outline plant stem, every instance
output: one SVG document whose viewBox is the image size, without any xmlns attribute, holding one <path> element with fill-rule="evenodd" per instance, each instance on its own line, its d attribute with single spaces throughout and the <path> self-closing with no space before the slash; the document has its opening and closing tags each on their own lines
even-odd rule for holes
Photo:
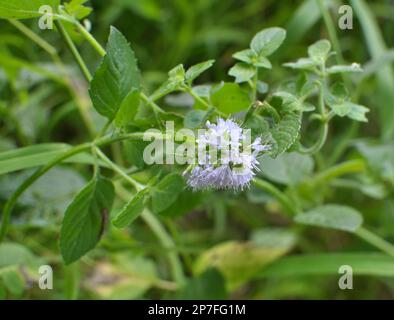
<svg viewBox="0 0 394 320">
<path fill-rule="evenodd" d="M 283 207 L 289 215 L 296 215 L 297 211 L 295 207 L 292 203 L 290 199 L 281 191 L 278 189 L 272 184 L 264 180 L 258 178 L 254 178 L 256 179 L 253 179 L 253 184 L 257 187 L 272 194 L 279 202 Z"/>
<path fill-rule="evenodd" d="M 337 177 L 345 174 L 352 173 L 364 172 L 366 168 L 365 162 L 361 160 L 350 160 L 352 161 L 347 161 L 327 169 L 326 170 L 319 173 L 314 177 L 311 179 L 315 182 L 322 181 L 327 181 Z"/>
<path fill-rule="evenodd" d="M 139 183 L 122 170 L 121 168 L 108 158 L 99 148 L 95 147 L 96 152 L 99 157 L 113 170 L 121 176 L 133 186 L 138 191 L 142 190 L 145 186 Z"/>
<path fill-rule="evenodd" d="M 141 215 L 142 219 L 147 223 L 152 230 L 153 230 L 165 249 L 170 250 L 175 246 L 171 238 L 165 229 L 156 217 L 149 210 L 145 209 Z M 174 279 L 179 285 L 183 285 L 185 282 L 185 277 L 183 271 L 182 265 L 177 254 L 171 251 L 167 253 L 170 264 L 171 265 L 172 275 Z"/>
<path fill-rule="evenodd" d="M 149 105 L 150 105 L 155 113 L 164 113 L 164 109 L 163 111 L 153 100 L 148 97 L 143 93 L 141 91 L 140 95 L 141 99 Z"/>
<path fill-rule="evenodd" d="M 329 127 L 328 123 L 329 121 L 326 117 L 325 105 L 324 98 L 324 84 L 325 80 L 324 78 L 322 79 L 323 83 L 320 84 L 319 97 L 319 105 L 318 105 L 320 116 L 323 118 L 321 119 L 322 123 L 318 139 L 315 144 L 308 148 L 303 146 L 300 147 L 299 152 L 303 154 L 307 154 L 311 155 L 316 153 L 320 151 L 324 145 L 326 141 L 328 135 Z M 322 67 L 324 70 L 324 65 Z"/>
<path fill-rule="evenodd" d="M 22 33 L 32 40 L 35 43 L 50 55 L 54 57 L 55 56 L 59 57 L 58 56 L 56 48 L 54 47 L 50 44 L 28 28 L 22 23 L 20 21 L 13 19 L 9 19 L 8 21 Z"/>
<path fill-rule="evenodd" d="M 369 243 L 373 246 L 377 248 L 391 256 L 394 257 L 394 245 L 393 245 L 372 232 L 362 227 L 361 227 L 354 233 L 365 241 Z"/>
<path fill-rule="evenodd" d="M 81 33 L 84 37 L 92 46 L 102 57 L 106 55 L 106 51 L 105 50 L 96 40 L 81 23 L 78 22 L 80 21 L 77 21 L 73 24 L 75 24 L 77 28 Z"/>
<path fill-rule="evenodd" d="M 90 82 L 92 78 L 91 74 L 82 58 L 69 35 L 59 19 L 54 21 L 54 22 L 59 32 L 72 54 L 80 68 L 84 76 L 88 82 Z"/>
<path fill-rule="evenodd" d="M 148 210 L 146 209 L 142 212 L 141 217 L 149 227 L 153 231 L 160 242 L 167 252 L 166 252 L 171 268 L 172 276 L 179 286 L 183 285 L 185 281 L 185 277 L 183 271 L 182 265 L 177 254 L 174 250 L 176 246 L 172 239 L 164 227 L 154 214 L 153 214 Z M 125 190 L 122 186 L 119 186 L 119 191 L 118 195 L 125 201 L 129 201 L 130 197 L 129 192 Z"/>
<path fill-rule="evenodd" d="M 57 157 L 44 166 L 38 169 L 18 187 L 5 204 L 2 215 L 2 221 L 0 229 L 0 243 L 4 240 L 10 221 L 10 216 L 13 208 L 21 194 L 38 179 L 52 168 L 63 161 L 75 155 L 89 150 L 97 146 L 103 146 L 115 142 L 129 139 L 130 140 L 141 140 L 147 133 L 138 133 L 140 132 L 114 136 L 109 136 L 101 138 L 91 143 L 86 143 L 73 147 Z M 165 135 L 150 133 L 153 138 L 160 139 L 165 139 Z"/>
</svg>

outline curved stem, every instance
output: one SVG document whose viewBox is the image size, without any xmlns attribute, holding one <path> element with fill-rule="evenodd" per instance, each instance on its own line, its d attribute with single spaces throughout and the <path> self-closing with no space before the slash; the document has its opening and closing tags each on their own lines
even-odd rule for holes
<svg viewBox="0 0 394 320">
<path fill-rule="evenodd" d="M 329 128 L 328 123 L 324 123 L 322 127 L 321 128 L 318 140 L 317 141 L 314 145 L 308 148 L 303 146 L 300 147 L 299 152 L 303 154 L 307 154 L 311 155 L 316 153 L 321 150 L 325 143 L 328 135 L 328 132 Z"/>
<path fill-rule="evenodd" d="M 66 44 L 70 50 L 72 54 L 80 68 L 84 76 L 88 82 L 90 82 L 92 78 L 91 74 L 82 58 L 69 35 L 62 24 L 63 23 L 59 20 L 55 20 L 54 22 L 60 34 L 64 40 Z"/>
<path fill-rule="evenodd" d="M 93 143 L 85 143 L 74 147 L 60 155 L 51 161 L 46 165 L 38 169 L 26 180 L 21 184 L 8 200 L 5 205 L 3 210 L 2 217 L 2 221 L 0 229 L 0 243 L 4 240 L 10 221 L 10 216 L 13 208 L 21 194 L 29 187 L 38 179 L 52 168 L 66 159 L 71 157 L 79 153 L 87 151 L 96 146 L 101 146 L 109 144 L 115 142 L 129 139 L 132 140 L 138 140 L 143 138 L 147 133 L 131 133 L 117 136 L 109 136 L 101 138 L 97 140 Z M 165 135 L 159 134 L 150 133 L 152 138 L 161 139 L 165 139 Z"/>
<path fill-rule="evenodd" d="M 366 167 L 365 162 L 362 160 L 350 160 L 352 161 L 347 161 L 327 169 L 321 172 L 311 179 L 316 182 L 321 181 L 325 181 L 330 180 L 339 176 L 350 173 L 356 173 L 365 171 Z"/>
<path fill-rule="evenodd" d="M 372 232 L 362 227 L 361 227 L 354 233 L 358 236 L 375 247 L 386 253 L 391 256 L 394 257 L 394 245 L 393 245 Z"/>
<path fill-rule="evenodd" d="M 101 56 L 105 56 L 106 55 L 106 51 L 105 50 L 96 40 L 82 24 L 77 21 L 74 24 L 84 37 Z"/>
<path fill-rule="evenodd" d="M 132 178 L 117 165 L 106 156 L 99 148 L 96 147 L 94 148 L 97 154 L 111 169 L 117 173 L 127 181 L 138 191 L 142 190 L 145 186 L 141 184 Z"/>
<path fill-rule="evenodd" d="M 165 229 L 156 217 L 147 209 L 142 212 L 141 217 L 149 226 L 155 233 L 158 238 L 163 245 L 165 249 L 173 249 L 174 245 L 173 241 Z M 183 273 L 183 269 L 181 263 L 177 254 L 173 252 L 168 252 L 168 258 L 172 268 L 172 274 L 174 279 L 177 283 L 181 285 L 185 283 L 185 277 Z"/>
<path fill-rule="evenodd" d="M 289 198 L 285 194 L 270 183 L 264 180 L 258 178 L 254 178 L 256 179 L 253 179 L 253 184 L 257 187 L 272 194 L 279 202 L 281 204 L 288 214 L 292 215 L 296 215 L 297 214 L 297 210 Z"/>
</svg>

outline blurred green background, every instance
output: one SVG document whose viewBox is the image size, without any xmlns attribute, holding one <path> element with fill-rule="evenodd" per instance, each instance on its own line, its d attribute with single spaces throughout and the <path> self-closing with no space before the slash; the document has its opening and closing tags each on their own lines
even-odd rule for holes
<svg viewBox="0 0 394 320">
<path fill-rule="evenodd" d="M 232 54 L 246 47 L 255 33 L 266 27 L 279 26 L 287 29 L 288 35 L 284 44 L 273 58 L 273 70 L 262 75 L 262 79 L 273 87 L 294 74 L 280 65 L 304 56 L 309 45 L 321 38 L 327 38 L 334 42 L 334 49 L 340 49 L 336 56 L 348 63 L 360 62 L 366 73 L 351 78 L 353 98 L 371 109 L 368 125 L 359 126 L 342 119 L 336 120 L 324 156 L 333 164 L 349 155 L 347 149 L 350 141 L 366 138 L 377 146 L 393 150 L 394 124 L 394 74 L 392 68 L 394 49 L 394 4 L 392 0 L 365 1 L 325 1 L 329 16 L 324 19 L 318 1 L 236 0 L 94 0 L 87 3 L 95 9 L 89 17 L 92 33 L 103 45 L 107 40 L 110 25 L 116 26 L 130 42 L 138 58 L 146 91 L 151 92 L 166 79 L 168 70 L 180 63 L 189 66 L 208 59 L 216 59 L 215 66 L 198 79 L 197 83 L 215 82 L 230 78 L 226 73 L 234 63 Z M 171 298 L 176 296 L 171 282 L 157 279 L 167 272 L 161 248 L 142 223 L 133 225 L 133 233 L 111 230 L 93 255 L 70 267 L 63 267 L 57 248 L 57 232 L 62 213 L 73 194 L 82 187 L 88 175 L 82 166 L 56 168 L 32 187 L 21 199 L 15 226 L 10 233 L 10 241 L 24 246 L 8 249 L 38 264 L 44 256 L 55 268 L 55 290 L 43 291 L 36 288 L 34 274 L 23 280 L 11 276 L 2 281 L 14 282 L 13 291 L 0 288 L 0 297 L 52 299 L 59 298 Z M 59 141 L 73 144 L 86 141 L 89 133 L 84 129 L 78 110 L 90 106 L 86 84 L 57 32 L 39 30 L 36 20 L 22 21 L 28 28 L 40 35 L 57 49 L 73 79 L 71 86 L 65 86 L 50 56 L 7 21 L 0 20 L 0 151 L 32 144 Z M 267 196 L 251 192 L 244 196 L 244 202 L 237 202 L 231 193 L 207 195 L 203 206 L 187 215 L 166 220 L 166 227 L 171 231 L 186 266 L 190 266 L 194 257 L 222 240 L 245 239 L 261 228 L 275 226 L 287 228 L 290 224 L 278 211 L 275 205 L 268 205 L 262 218 L 261 202 L 267 203 Z M 263 276 L 245 283 L 231 294 L 230 298 L 317 299 L 390 299 L 394 298 L 394 280 L 379 276 L 356 277 L 356 290 L 338 290 L 338 275 L 302 274 L 297 276 L 276 279 Z M 392 192 L 394 157 L 392 151 L 384 154 L 389 164 L 383 170 L 382 185 L 389 190 L 381 194 L 368 183 L 369 190 L 356 190 L 353 184 L 347 194 L 330 190 L 318 191 L 339 203 L 346 202 L 363 209 L 367 221 L 386 239 L 394 240 L 394 199 Z M 304 232 L 292 253 L 309 253 L 336 252 L 347 250 L 366 251 L 372 249 L 350 235 L 328 230 L 312 229 Z M 0 195 L 1 205 L 30 172 L 24 172 L 0 177 Z M 354 30 L 340 30 L 337 25 L 339 6 L 343 4 L 354 5 Z M 70 26 L 69 30 L 92 71 L 100 61 L 98 56 Z M 220 292 L 222 284 L 220 276 L 208 273 L 201 281 L 203 287 L 209 283 Z M 367 148 L 363 155 L 369 162 L 379 162 L 381 158 L 371 160 L 378 150 Z M 102 119 L 94 114 L 96 127 L 101 127 Z M 1 260 L 8 251 L 0 251 L 0 268 L 6 263 Z M 326 160 L 317 157 L 317 167 Z M 334 27 L 334 35 L 327 26 L 332 22 Z M 368 191 L 375 196 L 365 197 Z"/>
</svg>

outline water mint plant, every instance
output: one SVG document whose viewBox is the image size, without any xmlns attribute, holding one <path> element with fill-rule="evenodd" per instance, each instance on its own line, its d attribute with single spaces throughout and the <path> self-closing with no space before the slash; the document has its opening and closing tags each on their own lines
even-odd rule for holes
<svg viewBox="0 0 394 320">
<path fill-rule="evenodd" d="M 184 12 L 187 22 L 180 27 L 168 22 L 157 1 L 123 2 L 101 5 L 112 9 L 106 15 L 90 1 L 0 0 L 0 14 L 4 43 L 0 47 L 0 111 L 2 123 L 0 145 L 0 297 L 25 297 L 30 294 L 28 282 L 35 281 L 37 266 L 45 264 L 56 266 L 64 283 L 54 296 L 68 298 L 177 298 L 188 299 L 261 298 L 264 291 L 271 298 L 286 298 L 293 293 L 280 289 L 286 279 L 291 289 L 314 287 L 312 275 L 336 275 L 341 265 L 351 265 L 357 275 L 394 277 L 393 218 L 387 213 L 393 206 L 394 164 L 388 111 L 376 118 L 379 109 L 363 94 L 371 74 L 378 74 L 378 84 L 390 86 L 392 74 L 385 69 L 390 62 L 378 63 L 378 55 L 363 68 L 363 54 L 355 54 L 346 62 L 327 8 L 323 1 L 316 1 L 326 27 L 301 41 L 287 24 L 277 28 L 274 23 L 259 24 L 246 43 L 243 34 L 229 48 L 219 44 L 227 38 L 227 29 L 213 29 L 209 36 L 199 31 L 188 47 L 186 39 L 194 33 L 192 16 L 201 10 L 209 18 L 208 4 L 200 0 L 197 11 L 168 7 L 169 13 Z M 128 22 L 119 10 L 123 5 L 145 24 L 155 23 L 170 32 L 152 41 L 135 42 L 133 33 L 126 35 Z M 49 19 L 54 28 L 43 31 L 31 25 Z M 376 132 L 383 128 L 379 138 L 361 134 L 361 128 Z M 28 42 L 40 49 L 39 61 L 31 52 Z M 354 4 L 360 16 L 369 21 L 364 7 Z M 197 51 L 200 44 L 209 46 L 209 54 Z M 393 295 L 392 285 L 384 284 L 384 288 Z M 328 298 L 316 288 L 317 298 Z M 141 26 L 135 36 L 145 38 L 141 33 Z M 178 0 L 187 7 L 195 4 Z M 331 288 L 325 277 L 321 283 Z M 250 8 L 238 14 L 250 14 Z M 165 37 L 166 50 L 161 46 Z M 94 12 L 100 15 L 100 25 Z M 308 297 L 302 289 L 301 297 Z"/>
</svg>

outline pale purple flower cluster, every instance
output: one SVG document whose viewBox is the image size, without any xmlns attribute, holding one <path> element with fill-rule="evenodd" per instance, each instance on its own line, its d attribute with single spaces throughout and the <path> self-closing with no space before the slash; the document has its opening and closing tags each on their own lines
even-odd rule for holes
<svg viewBox="0 0 394 320">
<path fill-rule="evenodd" d="M 199 135 L 196 141 L 199 151 L 198 164 L 188 169 L 185 173 L 188 186 L 194 190 L 209 189 L 226 189 L 241 190 L 249 186 L 254 176 L 259 164 L 257 157 L 261 152 L 270 150 L 270 146 L 262 144 L 260 136 L 251 142 L 250 130 L 245 130 L 231 119 L 226 120 L 219 118 L 216 124 L 212 124 L 208 121 L 206 124 L 207 129 L 203 133 Z"/>
</svg>

